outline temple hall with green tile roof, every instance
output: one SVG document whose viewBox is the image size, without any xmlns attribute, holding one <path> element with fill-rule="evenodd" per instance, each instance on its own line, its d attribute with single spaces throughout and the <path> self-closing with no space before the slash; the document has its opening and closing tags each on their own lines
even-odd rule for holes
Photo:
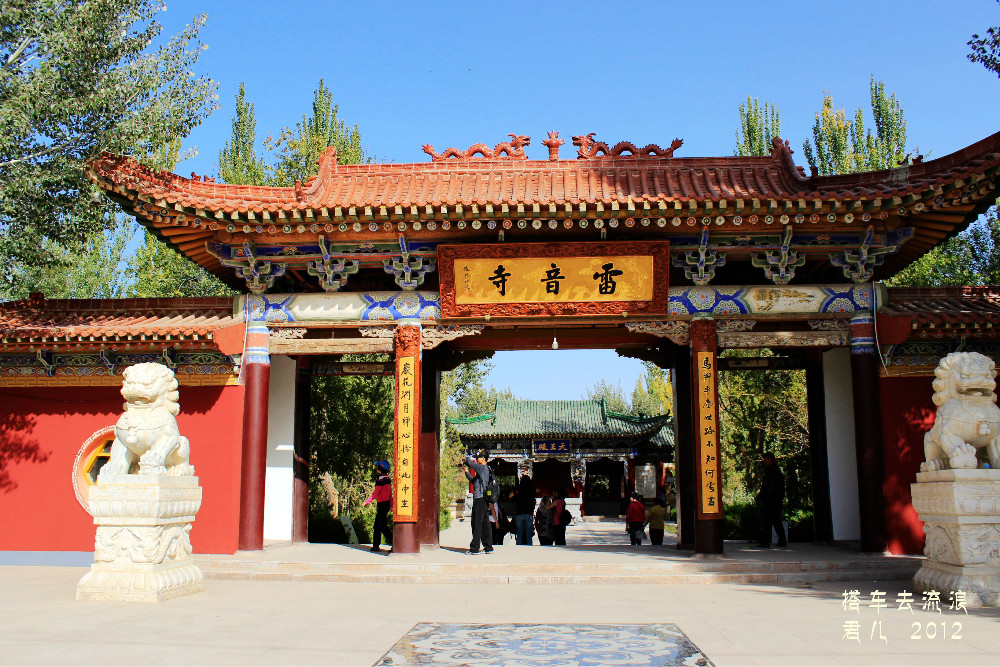
<svg viewBox="0 0 1000 667">
<path fill-rule="evenodd" d="M 668 415 L 634 416 L 611 411 L 604 400 L 532 400 L 500 399 L 492 412 L 467 418 L 449 419 L 447 423 L 455 429 L 467 450 L 488 449 L 491 463 L 503 487 L 512 488 L 516 480 L 526 474 L 533 478 L 539 498 L 560 488 L 583 505 L 581 511 L 588 515 L 619 515 L 628 496 L 634 489 L 651 498 L 672 474 L 674 435 L 673 421 Z"/>
</svg>

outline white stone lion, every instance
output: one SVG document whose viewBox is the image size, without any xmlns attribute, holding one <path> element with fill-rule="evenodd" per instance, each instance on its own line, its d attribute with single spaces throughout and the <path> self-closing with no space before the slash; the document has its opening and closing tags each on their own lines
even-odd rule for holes
<svg viewBox="0 0 1000 667">
<path fill-rule="evenodd" d="M 138 462 L 138 474 L 182 476 L 194 474 L 194 468 L 189 462 L 190 449 L 188 439 L 180 435 L 175 417 L 179 412 L 178 383 L 170 369 L 158 363 L 140 363 L 125 369 L 121 394 L 125 398 L 124 413 L 115 426 L 115 439 L 112 445 L 109 460 L 102 468 L 98 479 L 135 473 Z"/>
<path fill-rule="evenodd" d="M 993 468 L 1000 467 L 1000 409 L 996 406 L 997 397 L 995 393 L 997 372 L 993 361 L 980 353 L 950 353 L 943 359 L 935 370 L 933 401 L 938 408 L 933 426 L 924 437 L 925 462 L 921 464 L 921 471 L 929 471 L 978 467 L 977 449 L 985 448 L 985 457 Z"/>
</svg>

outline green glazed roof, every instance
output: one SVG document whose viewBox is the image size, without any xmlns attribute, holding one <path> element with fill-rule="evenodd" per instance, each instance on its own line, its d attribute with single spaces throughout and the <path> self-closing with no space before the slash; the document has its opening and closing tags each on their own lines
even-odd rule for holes
<svg viewBox="0 0 1000 667">
<path fill-rule="evenodd" d="M 604 400 L 498 400 L 494 412 L 473 417 L 447 420 L 461 435 L 469 437 L 513 437 L 538 436 L 545 437 L 566 436 L 606 438 L 648 436 L 657 444 L 672 445 L 672 430 L 664 427 L 670 424 L 669 416 L 637 417 L 608 411 Z"/>
</svg>

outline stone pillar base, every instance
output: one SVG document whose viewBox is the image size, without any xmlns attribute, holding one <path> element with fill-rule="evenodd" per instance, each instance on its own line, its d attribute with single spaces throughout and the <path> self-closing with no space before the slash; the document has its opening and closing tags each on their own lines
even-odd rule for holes
<svg viewBox="0 0 1000 667">
<path fill-rule="evenodd" d="M 192 561 L 179 563 L 122 565 L 95 563 L 91 565 L 91 570 L 80 581 L 77 588 L 76 600 L 85 600 L 137 602 L 158 602 L 199 592 L 204 588 L 203 573 Z"/>
<path fill-rule="evenodd" d="M 204 586 L 202 573 L 190 558 L 192 549 L 189 537 L 191 526 L 202 500 L 202 491 L 195 476 L 173 476 L 124 475 L 99 479 L 98 484 L 90 489 L 88 507 L 97 525 L 95 544 L 95 562 L 78 584 L 77 600 L 140 602 L 156 602 L 201 591 Z"/>
<path fill-rule="evenodd" d="M 941 600 L 948 600 L 952 591 L 964 591 L 966 595 L 966 607 L 993 607 L 1000 606 L 1000 566 L 956 566 L 929 560 L 924 562 L 914 577 L 913 581 L 915 589 L 919 592 L 937 591 L 941 593 Z"/>
<path fill-rule="evenodd" d="M 964 591 L 966 595 L 966 606 L 1000 606 L 1000 469 L 947 469 L 917 474 L 917 483 L 910 485 L 913 504 L 923 524 L 926 539 L 924 553 L 927 559 L 914 577 L 914 586 L 919 592 L 939 591 L 942 600 L 947 600 L 953 592 Z"/>
</svg>

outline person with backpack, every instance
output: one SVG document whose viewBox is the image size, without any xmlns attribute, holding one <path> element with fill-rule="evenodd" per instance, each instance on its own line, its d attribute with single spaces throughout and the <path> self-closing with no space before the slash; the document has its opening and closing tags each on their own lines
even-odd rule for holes
<svg viewBox="0 0 1000 667">
<path fill-rule="evenodd" d="M 572 519 L 572 516 L 566 508 L 565 498 L 565 494 L 564 490 L 560 488 L 555 491 L 552 506 L 552 524 L 551 529 L 554 545 L 566 546 L 566 528 Z"/>
<path fill-rule="evenodd" d="M 468 554 L 473 555 L 479 554 L 481 546 L 483 553 L 489 554 L 493 553 L 492 531 L 490 517 L 490 505 L 498 500 L 497 484 L 494 476 L 487 463 L 489 454 L 484 450 L 479 450 L 474 457 L 470 455 L 464 459 L 465 473 L 473 488 L 472 537 Z"/>
<path fill-rule="evenodd" d="M 531 546 L 534 533 L 532 526 L 533 516 L 535 512 L 535 488 L 530 476 L 522 475 L 519 485 L 509 496 L 514 500 L 515 516 L 516 544 Z"/>
</svg>

